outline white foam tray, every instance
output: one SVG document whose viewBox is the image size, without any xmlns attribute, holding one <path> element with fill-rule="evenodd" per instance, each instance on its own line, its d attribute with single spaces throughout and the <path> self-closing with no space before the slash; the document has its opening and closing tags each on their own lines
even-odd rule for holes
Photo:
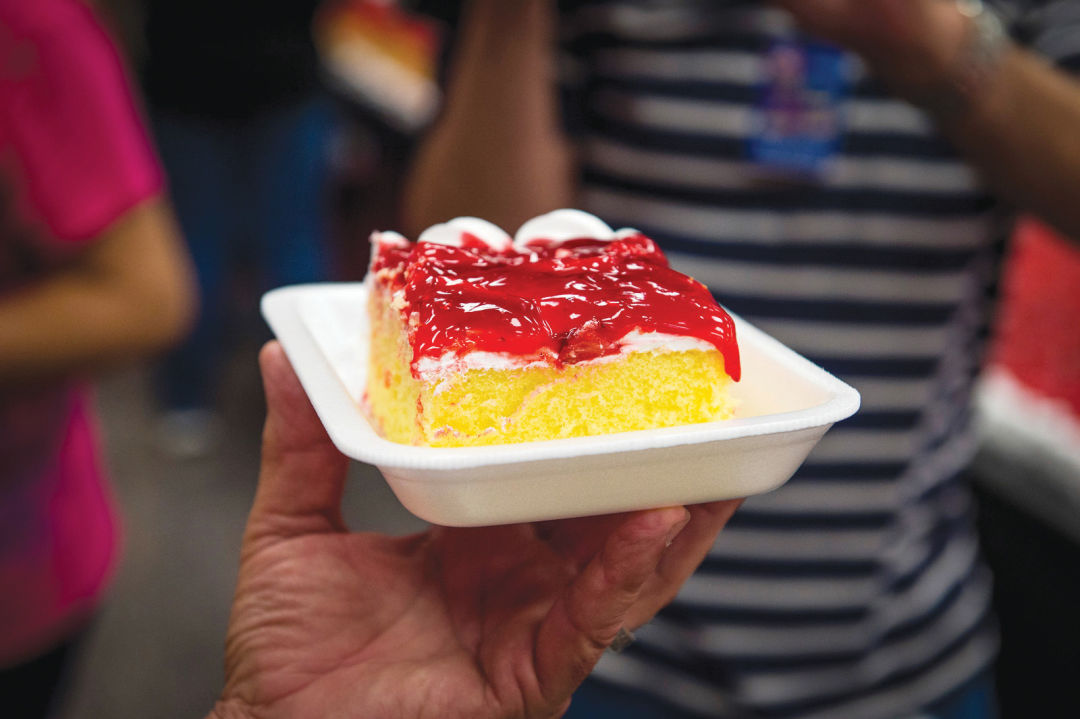
<svg viewBox="0 0 1080 719">
<path fill-rule="evenodd" d="M 387 441 L 376 433 L 361 408 L 367 361 L 367 288 L 361 283 L 331 283 L 285 287 L 270 292 L 262 298 L 262 312 L 284 349 L 333 443 L 347 456 L 377 466 L 402 504 L 421 519 L 448 526 L 472 526 L 543 520 L 742 497 L 770 491 L 785 483 L 832 424 L 857 412 L 860 401 L 857 391 L 735 316 L 744 376 L 732 391 L 739 404 L 736 418 L 724 421 L 598 436 L 485 447 L 439 448 L 409 446 Z"/>
</svg>

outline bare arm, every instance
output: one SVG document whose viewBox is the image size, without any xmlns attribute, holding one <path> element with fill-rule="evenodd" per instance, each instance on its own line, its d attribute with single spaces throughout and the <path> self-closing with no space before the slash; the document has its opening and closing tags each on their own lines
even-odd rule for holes
<svg viewBox="0 0 1080 719">
<path fill-rule="evenodd" d="M 195 308 L 193 276 L 187 256 L 182 249 L 176 224 L 165 200 L 159 197 L 136 206 L 111 226 L 69 266 L 54 275 L 0 298 L 0 387 L 50 379 L 76 372 L 85 372 L 162 349 L 180 337 L 190 322 Z"/>
<path fill-rule="evenodd" d="M 482 216 L 512 232 L 525 220 L 543 212 L 571 204 L 572 191 L 570 151 L 560 129 L 556 99 L 554 20 L 555 3 L 550 0 L 474 0 L 467 6 L 456 54 L 452 57 L 445 110 L 419 151 L 404 191 L 404 228 L 413 235 L 431 224 L 462 215 Z"/>
<path fill-rule="evenodd" d="M 1080 204 L 1076 201 L 1080 180 L 1080 84 L 1034 55 L 1019 49 L 1008 52 L 997 77 L 970 113 L 942 123 L 943 130 L 981 172 L 984 177 L 1001 195 L 1028 212 L 1038 215 L 1070 237 L 1080 237 Z"/>
<path fill-rule="evenodd" d="M 1080 237 L 1080 203 L 1075 200 L 1080 182 L 1080 83 L 1025 49 L 1010 45 L 961 110 L 936 114 L 938 125 L 1001 196 L 1023 209 L 1039 215 L 1070 236 Z M 946 90 L 973 28 L 952 0 L 825 0 L 818 2 L 775 0 L 795 14 L 809 30 L 860 53 L 872 68 L 902 96 L 915 101 Z"/>
</svg>

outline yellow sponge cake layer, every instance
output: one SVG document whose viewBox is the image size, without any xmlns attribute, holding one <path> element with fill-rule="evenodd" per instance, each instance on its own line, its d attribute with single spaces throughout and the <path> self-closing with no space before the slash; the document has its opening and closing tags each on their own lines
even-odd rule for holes
<svg viewBox="0 0 1080 719">
<path fill-rule="evenodd" d="M 732 417 L 734 407 L 728 391 L 731 380 L 725 372 L 723 356 L 715 350 L 629 352 L 595 361 L 561 366 L 531 366 L 515 369 L 469 369 L 430 381 L 415 378 L 410 369 L 412 354 L 403 322 L 381 292 L 371 292 L 372 341 L 368 400 L 371 412 L 383 435 L 395 442 L 443 447 L 484 445 L 572 437 L 690 424 Z"/>
<path fill-rule="evenodd" d="M 369 373 L 365 397 L 368 410 L 380 433 L 392 441 L 409 444 L 422 444 L 422 438 L 416 418 L 421 382 L 412 375 L 410 364 L 411 354 L 403 324 L 398 315 L 382 297 L 378 289 L 372 287 L 369 302 L 369 320 L 371 328 Z"/>
</svg>

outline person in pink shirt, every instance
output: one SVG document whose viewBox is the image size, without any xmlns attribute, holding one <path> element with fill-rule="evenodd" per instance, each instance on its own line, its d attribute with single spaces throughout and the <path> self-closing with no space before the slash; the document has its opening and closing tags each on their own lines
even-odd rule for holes
<svg viewBox="0 0 1080 719">
<path fill-rule="evenodd" d="M 46 716 L 68 649 L 94 614 L 117 560 L 120 525 L 104 479 L 86 378 L 99 368 L 163 348 L 183 334 L 193 313 L 193 281 L 163 189 L 163 176 L 133 100 L 120 56 L 88 6 L 77 0 L 0 0 L 0 705 L 21 717 Z"/>
</svg>

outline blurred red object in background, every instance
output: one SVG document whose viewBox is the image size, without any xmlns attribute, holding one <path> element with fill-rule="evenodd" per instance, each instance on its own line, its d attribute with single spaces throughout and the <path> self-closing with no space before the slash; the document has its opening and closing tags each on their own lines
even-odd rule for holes
<svg viewBox="0 0 1080 719">
<path fill-rule="evenodd" d="M 1074 417 L 1080 420 L 1080 282 L 1080 244 L 1067 240 L 1039 221 L 1026 219 L 1018 223 L 1012 255 L 1004 279 L 1002 308 L 998 324 L 998 333 L 990 354 L 990 366 L 1006 369 L 1026 388 L 1037 394 L 1064 402 Z"/>
<path fill-rule="evenodd" d="M 365 107 L 402 132 L 417 132 L 431 121 L 438 109 L 442 95 L 437 82 L 438 60 L 442 39 L 441 29 L 429 19 L 407 11 L 395 0 L 337 0 L 324 4 L 315 20 L 314 33 L 317 47 L 330 80 L 353 101 Z"/>
</svg>

